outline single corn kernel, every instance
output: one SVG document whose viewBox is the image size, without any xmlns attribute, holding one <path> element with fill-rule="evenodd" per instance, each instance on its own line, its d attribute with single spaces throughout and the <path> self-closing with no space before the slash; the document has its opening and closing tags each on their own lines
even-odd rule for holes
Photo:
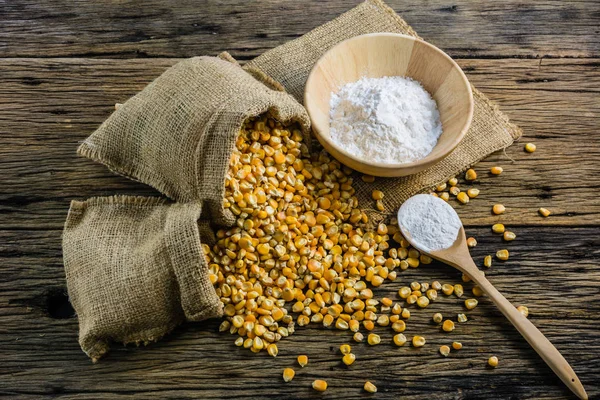
<svg viewBox="0 0 600 400">
<path fill-rule="evenodd" d="M 316 380 L 312 382 L 312 386 L 314 390 L 321 392 L 324 392 L 327 388 L 327 382 L 323 380 Z"/>
<path fill-rule="evenodd" d="M 378 211 L 384 211 L 385 209 L 385 207 L 382 201 L 383 200 L 377 200 L 376 203 L 376 207 Z"/>
<path fill-rule="evenodd" d="M 299 355 L 297 359 L 299 365 L 302 367 L 306 366 L 308 363 L 308 356 L 304 355 Z"/>
<path fill-rule="evenodd" d="M 409 319 L 411 314 L 409 309 L 405 308 L 406 309 L 403 309 L 401 314 L 402 318 L 407 319 Z"/>
<path fill-rule="evenodd" d="M 355 354 L 351 353 L 347 353 L 349 354 L 345 354 L 342 358 L 342 360 L 344 364 L 349 366 L 349 365 L 353 364 L 356 358 Z"/>
<path fill-rule="evenodd" d="M 400 333 L 393 337 L 393 341 L 395 345 L 399 347 L 404 345 L 407 341 L 407 339 L 404 334 Z"/>
<path fill-rule="evenodd" d="M 449 284 L 443 284 L 442 287 L 442 292 L 446 295 L 451 295 L 454 291 L 454 286 Z"/>
<path fill-rule="evenodd" d="M 503 214 L 506 210 L 505 206 L 501 204 L 495 204 L 492 208 L 492 212 L 496 215 L 498 215 Z"/>
<path fill-rule="evenodd" d="M 466 283 L 471 281 L 471 278 L 467 275 L 463 273 L 462 276 L 462 281 Z"/>
<path fill-rule="evenodd" d="M 384 196 L 383 192 L 379 190 L 375 190 L 372 192 L 372 196 L 373 200 L 382 200 Z"/>
<path fill-rule="evenodd" d="M 371 332 L 368 336 L 367 341 L 369 345 L 377 345 L 381 343 L 381 339 L 379 335 L 372 333 Z"/>
<path fill-rule="evenodd" d="M 275 357 L 278 355 L 278 348 L 276 344 L 272 343 L 267 346 L 267 351 L 270 356 Z"/>
<path fill-rule="evenodd" d="M 456 186 L 458 182 L 458 179 L 455 177 L 452 178 L 448 180 L 448 185 L 452 186 Z"/>
<path fill-rule="evenodd" d="M 508 250 L 504 249 L 500 250 L 499 249 L 496 253 L 496 258 L 498 258 L 500 260 L 504 261 L 508 260 L 509 256 L 509 254 Z"/>
<path fill-rule="evenodd" d="M 283 371 L 283 379 L 285 382 L 289 382 L 293 379 L 295 375 L 295 371 L 291 368 L 285 368 Z"/>
<path fill-rule="evenodd" d="M 495 356 L 493 356 L 488 359 L 488 365 L 493 368 L 496 368 L 498 365 L 499 361 L 497 357 Z"/>
<path fill-rule="evenodd" d="M 474 286 L 472 290 L 473 295 L 477 297 L 479 297 L 483 296 L 484 293 L 482 289 L 478 286 Z"/>
<path fill-rule="evenodd" d="M 439 349 L 440 354 L 446 357 L 450 354 L 450 347 L 446 345 L 441 345 Z"/>
<path fill-rule="evenodd" d="M 503 235 L 503 239 L 506 241 L 511 241 L 515 239 L 516 238 L 516 234 L 512 232 L 508 231 L 505 231 Z"/>
<path fill-rule="evenodd" d="M 364 182 L 369 183 L 373 183 L 375 181 L 375 177 L 371 175 L 362 175 L 361 178 Z"/>
<path fill-rule="evenodd" d="M 443 331 L 448 332 L 450 332 L 454 330 L 455 329 L 455 325 L 453 321 L 449 320 L 445 320 L 442 325 L 442 327 Z"/>
<path fill-rule="evenodd" d="M 440 282 L 439 281 L 435 281 L 431 283 L 431 288 L 437 291 L 441 290 L 442 286 Z"/>
<path fill-rule="evenodd" d="M 439 195 L 439 196 L 442 200 L 447 201 L 449 200 L 449 194 L 448 192 L 444 192 Z"/>
<path fill-rule="evenodd" d="M 425 345 L 426 341 L 424 337 L 420 336 L 413 336 L 412 343 L 414 347 L 421 347 Z"/>
<path fill-rule="evenodd" d="M 442 184 L 436 186 L 436 191 L 440 192 L 445 190 L 447 186 L 446 183 L 442 183 Z"/>
<path fill-rule="evenodd" d="M 473 237 L 469 237 L 467 240 L 467 246 L 471 248 L 476 247 L 477 243 L 477 240 Z"/>
<path fill-rule="evenodd" d="M 505 231 L 505 227 L 503 224 L 499 223 L 492 225 L 492 231 L 495 233 L 504 233 Z"/>
<path fill-rule="evenodd" d="M 428 306 L 430 302 L 429 298 L 425 296 L 421 296 L 417 299 L 416 303 L 420 308 L 424 308 Z"/>
<path fill-rule="evenodd" d="M 484 263 L 483 263 L 485 267 L 490 268 L 492 265 L 492 259 L 491 255 L 488 255 L 484 257 Z"/>
<path fill-rule="evenodd" d="M 377 321 L 376 321 L 379 326 L 388 326 L 390 322 L 389 318 L 387 315 L 383 314 L 383 315 L 378 316 Z"/>
<path fill-rule="evenodd" d="M 364 390 L 370 393 L 376 393 L 377 391 L 377 387 L 372 383 L 368 381 L 364 384 Z"/>
<path fill-rule="evenodd" d="M 449 193 L 455 196 L 458 196 L 461 191 L 458 187 L 454 186 L 453 186 L 449 189 Z"/>
<path fill-rule="evenodd" d="M 524 150 L 529 153 L 532 153 L 536 151 L 536 145 L 532 143 L 528 143 L 524 145 Z"/>
<path fill-rule="evenodd" d="M 406 300 L 407 303 L 409 304 L 413 304 L 417 302 L 418 298 L 415 294 L 411 294 Z"/>
<path fill-rule="evenodd" d="M 457 315 L 457 318 L 458 322 L 463 323 L 468 321 L 466 320 L 468 320 L 466 315 L 462 313 L 461 313 Z"/>
<path fill-rule="evenodd" d="M 364 335 L 362 333 L 358 332 L 356 332 L 353 336 L 354 341 L 357 342 L 362 342 L 364 339 Z"/>
<path fill-rule="evenodd" d="M 471 310 L 475 308 L 478 304 L 478 301 L 475 299 L 466 299 L 464 303 L 466 308 L 469 310 Z"/>
<path fill-rule="evenodd" d="M 439 323 L 442 322 L 443 318 L 443 315 L 440 313 L 435 313 L 432 318 L 435 323 Z"/>
<path fill-rule="evenodd" d="M 467 194 L 469 198 L 473 198 L 477 197 L 480 193 L 480 190 L 475 188 L 472 188 L 467 190 Z"/>
<path fill-rule="evenodd" d="M 421 286 L 421 284 L 420 283 L 415 281 L 410 284 L 410 287 L 413 291 L 420 290 Z"/>
<path fill-rule="evenodd" d="M 453 342 L 452 344 L 452 348 L 456 350 L 459 350 L 463 348 L 462 343 L 458 342 Z"/>
<path fill-rule="evenodd" d="M 400 320 L 395 322 L 392 325 L 392 330 L 395 332 L 399 333 L 405 331 L 406 327 L 406 323 L 404 321 Z"/>
<path fill-rule="evenodd" d="M 457 200 L 461 203 L 463 204 L 467 204 L 468 203 L 470 199 L 468 195 L 464 192 L 460 192 L 457 196 Z"/>
<path fill-rule="evenodd" d="M 544 217 L 548 217 L 551 213 L 548 209 L 544 208 L 539 208 L 538 212 L 539 212 L 540 215 Z"/>
<path fill-rule="evenodd" d="M 430 257 L 424 254 L 421 254 L 419 257 L 420 264 L 421 263 L 425 265 L 428 265 L 432 263 L 433 259 Z"/>
<path fill-rule="evenodd" d="M 495 167 L 491 167 L 490 172 L 494 175 L 499 175 L 503 172 L 503 168 L 498 166 L 493 166 Z"/>
<path fill-rule="evenodd" d="M 412 291 L 410 287 L 402 287 L 398 292 L 399 297 L 406 299 L 411 295 Z"/>
<path fill-rule="evenodd" d="M 433 289 L 430 289 L 426 291 L 426 295 L 429 300 L 434 301 L 437 299 L 438 294 L 437 290 Z"/>
<path fill-rule="evenodd" d="M 517 307 L 517 309 L 521 314 L 527 318 L 529 314 L 529 312 L 528 307 L 521 305 Z"/>
<path fill-rule="evenodd" d="M 240 347 L 242 346 L 244 342 L 244 338 L 240 336 L 240 337 L 237 338 L 234 343 L 236 346 Z"/>
<path fill-rule="evenodd" d="M 347 344 L 342 344 L 340 347 L 340 352 L 344 355 L 351 353 L 351 346 Z"/>
<path fill-rule="evenodd" d="M 455 297 L 460 297 L 463 295 L 464 291 L 463 286 L 459 284 L 455 284 L 457 285 L 454 285 L 454 294 L 457 296 Z"/>
<path fill-rule="evenodd" d="M 476 179 L 477 178 L 477 174 L 475 170 L 473 169 L 468 169 L 465 174 L 465 179 L 468 181 L 472 181 Z"/>
</svg>

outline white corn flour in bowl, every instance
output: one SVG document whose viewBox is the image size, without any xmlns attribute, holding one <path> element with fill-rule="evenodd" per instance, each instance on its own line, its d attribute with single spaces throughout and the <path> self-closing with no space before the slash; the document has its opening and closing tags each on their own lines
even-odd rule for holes
<svg viewBox="0 0 600 400">
<path fill-rule="evenodd" d="M 436 102 L 424 88 L 416 80 L 398 76 L 374 78 L 364 77 L 357 81 L 343 85 L 337 93 L 332 93 L 330 103 L 330 133 L 332 140 L 349 153 L 360 159 L 392 164 L 413 162 L 425 157 L 433 150 L 442 132 L 442 126 Z"/>
</svg>

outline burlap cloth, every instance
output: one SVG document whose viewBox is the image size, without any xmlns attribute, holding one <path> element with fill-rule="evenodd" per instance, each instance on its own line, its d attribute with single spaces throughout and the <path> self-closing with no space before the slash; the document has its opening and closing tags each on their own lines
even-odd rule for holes
<svg viewBox="0 0 600 400">
<path fill-rule="evenodd" d="M 376 32 L 393 32 L 418 36 L 394 11 L 378 0 L 368 0 L 332 21 L 295 40 L 265 53 L 241 67 L 226 52 L 219 57 L 196 57 L 176 64 L 120 107 L 79 147 L 79 153 L 109 167 L 112 171 L 149 185 L 181 204 L 170 204 L 161 199 L 120 197 L 98 198 L 72 203 L 64 230 L 63 249 L 69 294 L 80 323 L 80 345 L 95 360 L 107 351 L 109 342 L 144 342 L 156 340 L 184 320 L 197 320 L 221 315 L 221 305 L 208 278 L 208 269 L 200 243 L 210 239 L 211 233 L 206 222 L 198 222 L 200 215 L 218 225 L 234 224 L 233 214 L 223 208 L 224 184 L 231 152 L 243 120 L 266 112 L 282 122 L 298 122 L 307 138 L 310 133 L 309 119 L 300 102 L 308 74 L 320 56 L 337 43 L 353 36 Z M 482 94 L 473 87 L 475 107 L 471 129 L 452 154 L 429 170 L 404 178 L 378 178 L 373 185 L 354 179 L 360 204 L 375 223 L 394 213 L 405 199 L 455 175 L 491 153 L 509 145 L 522 133 Z M 370 196 L 374 187 L 384 191 L 386 212 L 375 211 Z"/>
</svg>

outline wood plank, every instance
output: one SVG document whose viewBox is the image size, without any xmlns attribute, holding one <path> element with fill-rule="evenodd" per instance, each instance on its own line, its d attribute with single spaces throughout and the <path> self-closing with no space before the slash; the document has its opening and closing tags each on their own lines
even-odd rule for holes
<svg viewBox="0 0 600 400">
<path fill-rule="evenodd" d="M 280 342 L 280 355 L 275 359 L 236 348 L 231 335 L 217 333 L 218 321 L 184 325 L 162 341 L 144 348 L 114 346 L 109 356 L 93 366 L 77 345 L 77 323 L 74 318 L 56 319 L 48 314 L 48 298 L 65 289 L 60 250 L 60 231 L 0 231 L 0 263 L 4 271 L 0 276 L 0 356 L 1 394 L 14 398 L 38 398 L 43 395 L 65 398 L 222 398 L 225 392 L 229 398 L 303 398 L 315 395 L 310 386 L 313 379 L 325 378 L 330 386 L 323 398 L 365 398 L 361 387 L 367 378 L 379 387 L 377 398 L 397 398 L 403 396 L 420 399 L 483 398 L 517 398 L 560 399 L 572 397 L 552 373 L 487 299 L 481 297 L 479 307 L 468 313 L 469 321 L 450 334 L 441 332 L 429 321 L 435 311 L 451 317 L 464 310 L 459 299 L 444 296 L 425 310 L 414 310 L 405 333 L 409 337 L 416 333 L 425 335 L 428 343 L 422 350 L 409 347 L 397 348 L 390 344 L 391 332 L 386 328 L 377 328 L 385 343 L 376 347 L 353 343 L 348 332 L 332 331 L 316 327 L 298 328 L 296 334 Z M 517 229 L 518 239 L 507 246 L 513 256 L 505 263 L 496 262 L 485 274 L 515 304 L 525 304 L 530 308 L 531 319 L 563 353 L 578 374 L 592 399 L 600 396 L 600 359 L 596 356 L 600 351 L 600 292 L 596 289 L 600 284 L 598 227 L 528 227 Z M 397 299 L 396 290 L 412 281 L 460 282 L 459 273 L 449 268 L 436 264 L 399 273 L 399 279 L 376 289 L 376 295 Z M 499 247 L 501 240 L 483 227 L 467 231 L 479 239 L 479 245 L 472 250 L 476 261 Z M 357 362 L 349 368 L 342 365 L 337 347 L 349 341 L 357 355 Z M 454 340 L 462 341 L 464 348 L 445 359 L 437 353 L 438 347 Z M 298 371 L 295 380 L 285 385 L 280 378 L 284 367 L 293 367 Z M 311 363 L 303 369 L 296 368 L 295 357 L 301 353 L 308 354 Z M 485 367 L 486 359 L 493 354 L 499 357 L 500 365 L 495 371 Z"/>
<path fill-rule="evenodd" d="M 196 55 L 214 55 L 226 49 L 236 57 L 247 60 L 305 33 L 359 4 L 357 0 L 326 2 L 312 0 L 299 2 L 290 0 L 228 3 L 226 7 L 218 2 L 185 0 L 169 3 L 157 0 L 147 0 L 142 8 L 137 3 L 106 1 L 88 2 L 84 0 L 37 1 L 27 0 L 16 2 L 4 2 L 0 7 L 0 57 L 111 57 L 124 58 L 147 57 L 188 57 Z M 600 41 L 597 29 L 600 13 L 595 0 L 570 1 L 550 0 L 531 2 L 512 0 L 502 2 L 458 0 L 407 1 L 391 0 L 387 3 L 408 21 L 423 37 L 444 49 L 453 57 L 595 57 L 599 55 Z"/>
<path fill-rule="evenodd" d="M 145 186 L 114 175 L 102 166 L 76 156 L 75 151 L 79 142 L 89 135 L 113 110 L 114 103 L 124 101 L 178 60 L 174 59 L 123 60 L 93 59 L 11 59 L 0 62 L 0 133 L 3 145 L 0 151 L 0 173 L 4 184 L 0 191 L 0 229 L 62 229 L 70 199 L 117 194 L 157 195 L 155 191 Z M 520 143 L 507 149 L 508 158 L 500 151 L 475 166 L 481 177 L 475 185 L 483 191 L 479 198 L 459 210 L 467 225 L 489 225 L 498 220 L 510 224 L 597 225 L 600 220 L 600 202 L 597 197 L 600 149 L 597 133 L 600 99 L 597 93 L 600 89 L 599 59 L 591 59 L 497 60 L 458 59 L 472 82 L 500 105 L 514 121 L 525 130 L 522 142 L 535 141 L 539 150 L 533 154 L 525 154 Z M 493 217 L 488 209 L 496 202 L 504 203 L 510 211 L 502 217 Z M 485 172 L 493 165 L 502 165 L 506 171 L 499 177 L 491 177 Z M 551 209 L 555 215 L 547 219 L 540 218 L 535 211 L 541 206 Z M 513 164 L 508 157 L 517 160 Z"/>
</svg>

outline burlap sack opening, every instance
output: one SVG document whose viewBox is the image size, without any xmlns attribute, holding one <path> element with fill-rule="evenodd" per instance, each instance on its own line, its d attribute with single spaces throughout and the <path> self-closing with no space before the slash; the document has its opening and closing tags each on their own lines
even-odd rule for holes
<svg viewBox="0 0 600 400">
<path fill-rule="evenodd" d="M 167 196 L 179 202 L 203 202 L 213 221 L 221 225 L 231 225 L 235 220 L 230 211 L 223 209 L 223 204 L 225 177 L 231 152 L 242 124 L 246 119 L 266 113 L 282 122 L 298 122 L 308 139 L 310 132 L 310 122 L 305 110 L 291 95 L 276 89 L 282 89 L 267 76 L 260 74 L 251 74 L 243 70 L 232 57 L 225 53 L 218 57 L 197 57 L 182 61 L 170 68 L 138 94 L 123 104 L 88 138 L 80 146 L 78 152 L 82 155 L 104 164 L 117 173 L 152 186 Z"/>
<path fill-rule="evenodd" d="M 477 162 L 494 152 L 506 148 L 523 134 L 484 94 L 473 87 L 475 106 L 472 124 L 468 134 L 454 151 L 441 162 L 418 174 L 400 178 L 379 178 L 373 183 L 366 183 L 361 180 L 359 174 L 355 174 L 354 185 L 359 201 L 359 205 L 370 217 L 371 225 L 394 215 L 404 200 L 417 193 L 428 191 L 436 185 L 464 171 Z M 379 32 L 399 33 L 419 37 L 415 31 L 393 10 L 380 0 L 368 0 L 363 3 L 325 24 L 299 38 L 266 52 L 246 64 L 243 68 L 261 72 L 280 84 L 298 100 L 302 101 L 306 81 L 313 66 L 326 51 L 342 41 L 358 35 Z M 375 209 L 371 194 L 374 189 L 382 190 L 385 194 L 384 201 L 386 211 L 380 212 Z"/>
<path fill-rule="evenodd" d="M 185 320 L 198 321 L 222 315 L 222 305 L 208 277 L 208 267 L 201 245 L 201 231 L 206 231 L 206 223 L 197 223 L 201 212 L 200 204 L 169 204 L 164 199 L 122 196 L 90 199 L 84 202 L 72 201 L 63 235 L 63 251 L 69 297 L 78 317 L 80 329 L 79 342 L 84 352 L 95 361 L 108 351 L 110 342 L 140 343 L 155 342 Z"/>
</svg>

